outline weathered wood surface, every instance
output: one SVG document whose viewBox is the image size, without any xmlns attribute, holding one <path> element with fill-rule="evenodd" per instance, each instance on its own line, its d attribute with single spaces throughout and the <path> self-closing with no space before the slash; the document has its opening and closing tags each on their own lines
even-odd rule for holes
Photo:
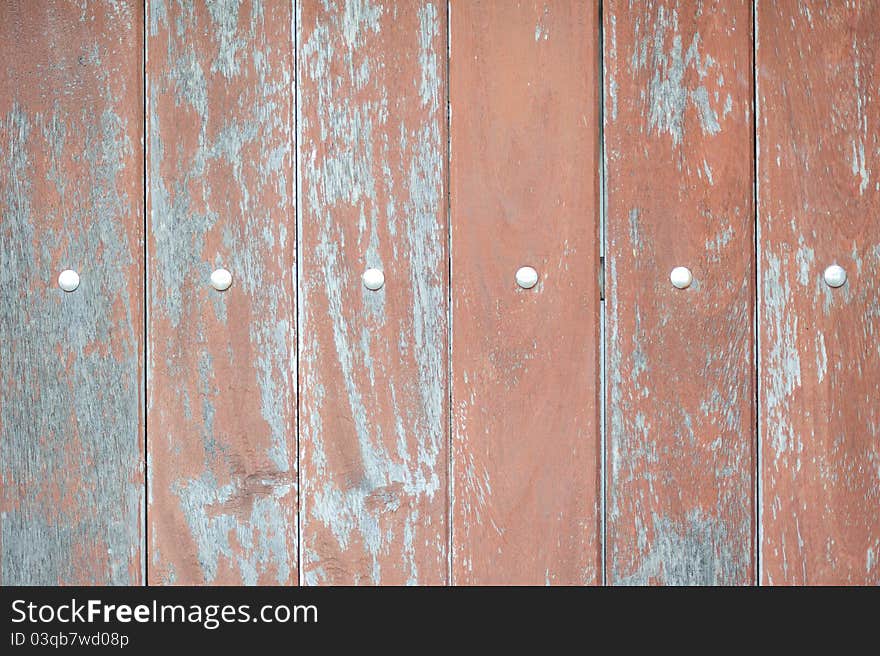
<svg viewBox="0 0 880 656">
<path fill-rule="evenodd" d="M 743 584 L 754 580 L 755 393 L 754 376 L 754 226 L 753 199 L 751 9 L 750 2 L 654 2 L 631 7 L 620 0 L 604 4 L 607 227 L 607 333 L 607 581 L 612 584 Z M 690 267 L 695 279 L 691 287 L 681 291 L 670 285 L 670 270 L 679 265 Z"/>
<path fill-rule="evenodd" d="M 679 0 L 604 2 L 604 90 L 599 80 L 599 2 L 280 1 L 0 1 L 0 416 L 0 584 L 141 584 L 172 584 L 515 583 L 880 584 L 880 117 L 878 89 L 880 2 L 769 2 Z M 606 217 L 606 397 L 600 398 L 599 92 L 604 94 Z M 821 272 L 831 263 L 843 264 L 850 279 L 838 290 L 824 285 Z M 688 290 L 673 289 L 668 272 L 676 265 L 690 266 L 696 280 Z M 535 266 L 541 279 L 531 291 L 518 288 L 513 275 L 522 265 Z M 384 270 L 386 285 L 372 293 L 360 281 L 369 266 Z M 65 267 L 81 273 L 80 288 L 64 294 L 56 278 Z M 220 266 L 234 275 L 228 292 L 213 290 L 208 276 Z M 599 412 L 604 402 L 607 426 L 603 485 Z"/>
<path fill-rule="evenodd" d="M 295 387 L 295 243 L 293 137 L 293 16 L 289 3 L 268 2 L 214 3 L 151 0 L 147 6 L 149 334 L 148 357 L 149 541 L 151 584 L 287 584 L 297 582 L 297 529 Z M 228 268 L 234 278 L 230 290 L 221 293 L 209 286 L 209 276 L 216 267 Z"/>
<path fill-rule="evenodd" d="M 573 1 L 541 3 L 484 3 L 457 1 L 450 4 L 451 202 L 452 256 L 452 579 L 455 584 L 519 583 L 584 584 L 601 583 L 599 392 L 599 185 L 598 5 Z M 539 272 L 538 286 L 528 290 L 516 286 L 515 271 L 526 264 Z"/>
<path fill-rule="evenodd" d="M 144 464 L 143 459 L 143 290 L 142 11 L 136 2 L 73 2 L 43 0 L 0 2 L 0 212 L 0 584 L 137 584 L 143 581 Z M 78 271 L 82 282 L 74 293 L 64 293 L 57 284 L 58 273 L 68 267 Z"/>
<path fill-rule="evenodd" d="M 761 580 L 769 584 L 879 584 L 880 580 L 880 292 L 880 89 L 880 3 L 761 2 L 757 12 L 758 171 L 760 248 L 760 368 L 762 523 Z M 846 268 L 849 282 L 837 290 L 824 285 L 823 270 L 834 262 Z"/>
<path fill-rule="evenodd" d="M 432 584 L 445 582 L 447 569 L 447 280 L 445 79 L 446 4 L 434 1 L 325 3 L 305 0 L 298 5 L 297 80 L 299 187 L 300 417 L 302 573 L 307 584 Z M 386 283 L 378 292 L 366 289 L 360 278 L 366 268 L 383 269 Z"/>
</svg>

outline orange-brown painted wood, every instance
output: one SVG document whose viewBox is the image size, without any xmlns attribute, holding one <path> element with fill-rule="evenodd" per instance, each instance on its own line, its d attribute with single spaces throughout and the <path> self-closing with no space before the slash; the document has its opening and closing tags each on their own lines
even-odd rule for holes
<svg viewBox="0 0 880 656">
<path fill-rule="evenodd" d="M 149 522 L 150 582 L 156 584 L 289 584 L 298 581 L 296 463 L 293 103 L 293 16 L 289 2 L 194 3 L 150 1 L 147 6 L 149 331 L 148 376 Z M 213 269 L 221 267 L 232 272 L 232 286 L 223 293 L 208 284 Z"/>
<path fill-rule="evenodd" d="M 58 0 L 11 0 L 0 3 L 0 348 L 0 585 L 106 585 L 143 583 L 144 573 L 143 340 L 143 291 L 142 7 L 136 2 L 71 3 Z M 57 285 L 58 273 L 69 268 L 79 272 L 80 286 L 68 294 Z"/>
<path fill-rule="evenodd" d="M 744 584 L 754 581 L 755 481 L 754 244 L 751 4 L 744 0 L 732 2 L 665 1 L 632 5 L 617 0 L 604 3 L 605 81 L 607 347 L 607 581 L 612 584 Z M 677 266 L 689 267 L 695 280 L 689 289 L 676 289 L 670 282 L 670 271 Z"/>
<path fill-rule="evenodd" d="M 599 136 L 598 4 L 571 1 L 490 3 L 455 1 L 450 3 L 450 42 L 452 292 L 452 581 L 456 584 L 588 584 L 601 582 L 599 392 Z M 534 266 L 540 278 L 531 290 L 518 287 L 514 276 L 520 266 Z"/>
<path fill-rule="evenodd" d="M 761 2 L 757 12 L 757 67 L 760 284 L 761 530 L 761 581 L 768 584 L 880 584 L 880 278 L 880 46 L 880 3 Z M 835 263 L 844 267 L 849 277 L 844 286 L 833 290 L 823 282 L 823 269 Z"/>
<path fill-rule="evenodd" d="M 308 0 L 298 3 L 297 76 L 300 253 L 299 282 L 300 316 L 301 516 L 303 581 L 309 584 L 434 584 L 446 582 L 447 562 L 446 496 L 448 447 L 447 341 L 446 120 L 446 5 L 439 1 L 329 4 Z M 366 289 L 360 277 L 368 267 L 383 270 L 386 284 L 376 292 Z"/>
</svg>

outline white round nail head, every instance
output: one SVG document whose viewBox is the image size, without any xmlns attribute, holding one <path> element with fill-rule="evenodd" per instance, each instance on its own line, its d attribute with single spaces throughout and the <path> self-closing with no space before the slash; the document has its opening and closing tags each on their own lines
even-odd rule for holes
<svg viewBox="0 0 880 656">
<path fill-rule="evenodd" d="M 693 281 L 693 277 L 691 272 L 687 267 L 680 266 L 673 268 L 670 274 L 670 280 L 673 286 L 679 289 L 684 289 L 689 287 Z"/>
<path fill-rule="evenodd" d="M 519 286 L 524 289 L 531 289 L 538 283 L 538 273 L 533 267 L 525 266 L 518 269 L 515 275 L 516 281 Z"/>
<path fill-rule="evenodd" d="M 833 288 L 838 288 L 846 284 L 847 276 L 845 269 L 839 265 L 835 264 L 826 268 L 823 275 L 825 281 L 827 285 Z"/>
<path fill-rule="evenodd" d="M 80 282 L 80 278 L 77 272 L 70 269 L 68 269 L 61 272 L 58 277 L 58 283 L 62 290 L 66 292 L 74 292 L 78 287 Z"/>
<path fill-rule="evenodd" d="M 383 272 L 379 269 L 375 268 L 369 268 L 363 273 L 362 278 L 364 286 L 368 289 L 374 291 L 378 290 L 383 287 L 385 281 Z"/>
<path fill-rule="evenodd" d="M 212 287 L 218 291 L 225 291 L 232 285 L 232 274 L 227 270 L 223 268 L 218 268 L 211 273 L 210 280 Z"/>
</svg>

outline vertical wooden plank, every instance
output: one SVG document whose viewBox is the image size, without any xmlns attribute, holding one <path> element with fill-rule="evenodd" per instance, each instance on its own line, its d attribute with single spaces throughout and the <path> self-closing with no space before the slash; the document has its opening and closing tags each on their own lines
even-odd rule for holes
<svg viewBox="0 0 880 656">
<path fill-rule="evenodd" d="M 876 102 L 880 93 L 880 2 L 833 3 L 829 2 L 759 2 L 757 16 L 760 269 L 760 387 L 762 455 L 762 582 L 773 584 L 880 584 L 880 315 L 880 110 Z M 844 266 L 849 278 L 844 286 L 834 290 L 823 282 L 823 269 L 834 263 Z"/>
<path fill-rule="evenodd" d="M 148 413 L 150 582 L 162 584 L 287 584 L 297 582 L 296 496 L 294 219 L 292 10 L 289 3 L 248 1 L 223 3 L 152 0 L 148 3 L 148 166 L 149 404 Z M 234 280 L 228 291 L 218 292 L 209 285 L 209 275 L 218 266 L 230 270 Z"/>
<path fill-rule="evenodd" d="M 755 395 L 754 372 L 754 244 L 751 4 L 745 0 L 732 2 L 684 0 L 631 4 L 618 0 L 605 2 L 605 122 L 607 213 L 607 579 L 611 584 L 746 584 L 754 579 Z M 685 290 L 670 285 L 670 270 L 679 265 L 690 268 L 695 282 Z"/>
<path fill-rule="evenodd" d="M 403 3 L 356 0 L 334 3 L 305 0 L 298 5 L 297 65 L 300 253 L 300 383 L 303 581 L 310 584 L 432 584 L 445 582 L 447 563 L 446 495 L 447 465 L 447 251 L 445 178 L 445 82 L 446 4 L 434 0 Z M 365 289 L 360 277 L 366 268 L 383 269 L 386 283 L 378 292 Z"/>
<path fill-rule="evenodd" d="M 143 580 L 143 510 L 144 506 L 142 404 L 143 295 L 142 14 L 136 2 L 75 3 L 58 0 L 0 2 L 0 222 L 0 554 L 0 584 L 136 584 Z M 78 290 L 66 294 L 56 283 L 60 270 L 75 269 L 82 277 Z"/>
<path fill-rule="evenodd" d="M 599 295 L 598 4 L 571 1 L 482 3 L 462 0 L 450 4 L 451 203 L 452 255 L 452 574 L 455 584 L 585 584 L 601 582 L 599 441 Z M 533 266 L 540 276 L 536 287 L 521 290 L 514 280 L 518 267 Z"/>
</svg>

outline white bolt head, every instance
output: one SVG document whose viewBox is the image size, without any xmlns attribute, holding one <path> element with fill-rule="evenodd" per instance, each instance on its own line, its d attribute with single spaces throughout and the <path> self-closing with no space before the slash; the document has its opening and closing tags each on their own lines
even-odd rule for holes
<svg viewBox="0 0 880 656">
<path fill-rule="evenodd" d="M 58 283 L 62 290 L 66 292 L 74 292 L 78 287 L 80 282 L 80 278 L 77 272 L 70 269 L 68 269 L 61 272 L 58 277 Z"/>
<path fill-rule="evenodd" d="M 670 280 L 673 286 L 679 289 L 684 289 L 689 287 L 693 281 L 693 277 L 691 272 L 687 267 L 680 266 L 673 268 L 670 274 Z"/>
<path fill-rule="evenodd" d="M 529 289 L 534 287 L 538 281 L 538 274 L 536 270 L 528 265 L 517 269 L 515 276 L 517 284 L 524 289 Z"/>
<path fill-rule="evenodd" d="M 842 286 L 846 283 L 847 275 L 844 268 L 836 264 L 826 267 L 823 276 L 827 285 L 833 288 L 837 288 Z"/>
<path fill-rule="evenodd" d="M 218 291 L 225 291 L 232 285 L 232 274 L 227 270 L 223 268 L 218 268 L 211 273 L 210 280 L 212 287 Z"/>
<path fill-rule="evenodd" d="M 362 274 L 362 280 L 365 287 L 370 290 L 375 291 L 383 287 L 385 281 L 383 272 L 379 269 L 375 268 L 369 268 Z"/>
</svg>

